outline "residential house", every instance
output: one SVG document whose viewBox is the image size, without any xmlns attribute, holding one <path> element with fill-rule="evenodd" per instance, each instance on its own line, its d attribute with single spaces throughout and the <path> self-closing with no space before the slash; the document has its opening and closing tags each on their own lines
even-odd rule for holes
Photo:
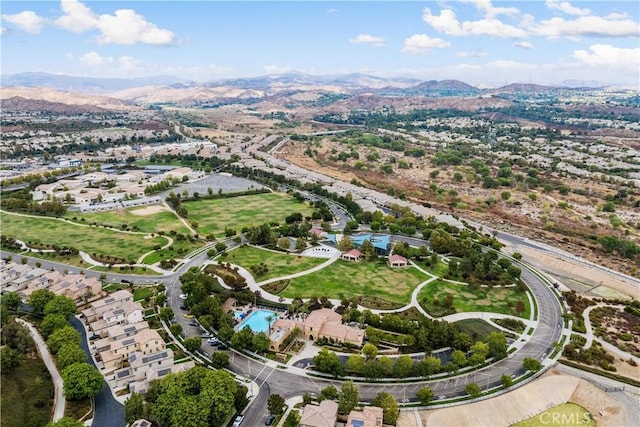
<svg viewBox="0 0 640 427">
<path fill-rule="evenodd" d="M 84 304 L 93 298 L 100 297 L 102 290 L 102 285 L 99 279 L 78 274 L 71 274 L 65 276 L 60 280 L 50 286 L 48 289 L 58 295 L 63 295 L 73 300 L 78 305 L 82 305 Z"/>
<path fill-rule="evenodd" d="M 90 327 L 94 334 L 102 335 L 102 331 L 116 324 L 132 324 L 142 322 L 144 314 L 144 309 L 140 303 L 135 303 L 127 301 L 127 302 L 105 306 L 99 309 L 101 313 L 99 318 L 89 324 Z"/>
<path fill-rule="evenodd" d="M 133 294 L 126 290 L 118 290 L 107 297 L 91 303 L 89 308 L 82 311 L 82 314 L 88 323 L 96 321 L 104 312 L 108 310 L 112 304 L 121 304 L 125 302 L 133 302 Z"/>
<path fill-rule="evenodd" d="M 334 427 L 337 419 L 338 403 L 331 400 L 323 400 L 319 405 L 307 404 L 303 409 L 300 421 L 300 427 Z"/>
<path fill-rule="evenodd" d="M 127 361 L 127 358 L 133 353 L 139 351 L 145 355 L 157 352 L 166 348 L 164 341 L 157 331 L 149 329 L 144 329 L 132 336 L 111 342 L 108 349 L 98 353 L 98 359 L 103 363 L 103 368 L 108 372 L 118 368 L 122 364 Z"/>
<path fill-rule="evenodd" d="M 379 407 L 371 406 L 365 406 L 362 411 L 358 411 L 354 410 L 349 413 L 346 425 L 346 427 L 381 427 L 383 423 L 383 409 Z"/>
<path fill-rule="evenodd" d="M 144 378 L 141 379 L 134 382 L 129 383 L 129 388 L 130 392 L 145 393 L 147 390 L 150 382 L 154 380 L 159 380 L 170 374 L 175 374 L 189 370 L 195 366 L 195 362 L 191 360 L 165 367 L 158 368 L 151 368 L 144 371 Z"/>
</svg>

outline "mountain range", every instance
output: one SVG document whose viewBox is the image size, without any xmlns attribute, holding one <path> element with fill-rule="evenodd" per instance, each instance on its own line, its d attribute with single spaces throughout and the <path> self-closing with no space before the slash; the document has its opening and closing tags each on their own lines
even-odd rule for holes
<svg viewBox="0 0 640 427">
<path fill-rule="evenodd" d="M 227 79 L 205 82 L 198 82 L 173 76 L 156 76 L 140 78 L 108 78 L 80 77 L 37 72 L 2 75 L 0 97 L 5 100 L 13 96 L 29 99 L 37 99 L 53 102 L 70 103 L 64 93 L 96 96 L 102 97 L 100 107 L 105 105 L 104 97 L 115 98 L 109 107 L 125 108 L 132 103 L 146 104 L 161 103 L 214 106 L 238 102 L 245 103 L 272 101 L 278 104 L 296 104 L 311 105 L 315 102 L 325 102 L 329 99 L 355 97 L 397 98 L 402 97 L 431 98 L 465 98 L 492 97 L 515 98 L 524 94 L 545 96 L 564 91 L 580 90 L 587 91 L 603 88 L 593 86 L 595 82 L 576 88 L 564 86 L 546 86 L 527 83 L 514 83 L 497 88 L 480 88 L 458 80 L 435 80 L 423 81 L 407 78 L 386 78 L 358 73 L 338 75 L 314 75 L 303 73 L 275 74 L 255 77 Z M 24 100 L 13 100 L 10 105 L 23 104 Z M 89 104 L 89 102 L 75 102 L 72 104 Z M 63 93 L 54 95 L 54 91 Z"/>
</svg>

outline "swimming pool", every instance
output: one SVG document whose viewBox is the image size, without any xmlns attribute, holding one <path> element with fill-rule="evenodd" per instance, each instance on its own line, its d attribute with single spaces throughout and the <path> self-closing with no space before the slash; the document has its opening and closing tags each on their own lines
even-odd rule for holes
<svg viewBox="0 0 640 427">
<path fill-rule="evenodd" d="M 270 322 L 273 323 L 277 317 L 278 314 L 272 311 L 268 310 L 257 310 L 252 313 L 238 325 L 238 330 L 242 330 L 245 326 L 249 326 L 251 330 L 255 333 L 263 332 L 267 333 L 269 328 L 269 323 L 267 319 L 269 316 L 273 316 L 273 320 Z"/>
</svg>

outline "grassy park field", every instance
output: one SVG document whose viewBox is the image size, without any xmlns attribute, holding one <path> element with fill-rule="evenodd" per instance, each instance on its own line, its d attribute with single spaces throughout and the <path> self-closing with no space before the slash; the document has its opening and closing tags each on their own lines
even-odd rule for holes
<svg viewBox="0 0 640 427">
<path fill-rule="evenodd" d="M 189 231 L 173 212 L 166 211 L 160 206 L 155 205 L 151 206 L 100 212 L 88 213 L 68 212 L 65 216 L 65 218 L 86 224 L 90 224 L 96 222 L 99 224 L 108 224 L 119 230 L 124 223 L 134 230 L 150 233 L 156 233 L 160 231 L 168 232 L 173 231 L 184 234 L 189 234 Z"/>
<path fill-rule="evenodd" d="M 89 254 L 95 253 L 108 256 L 113 256 L 129 260 L 136 261 L 139 256 L 151 250 L 157 245 L 164 245 L 168 242 L 164 237 L 145 238 L 140 234 L 123 233 L 108 229 L 102 228 L 77 225 L 50 217 L 29 217 L 16 215 L 8 213 L 2 213 L 2 234 L 11 237 L 27 242 L 30 241 L 45 244 L 73 247 Z"/>
<path fill-rule="evenodd" d="M 228 253 L 226 257 L 220 259 L 220 261 L 232 263 L 243 267 L 252 272 L 252 267 L 259 266 L 262 262 L 266 265 L 268 269 L 265 274 L 260 275 L 254 279 L 259 282 L 272 278 L 279 277 L 307 270 L 323 263 L 327 259 L 314 258 L 297 255 L 292 255 L 265 250 L 249 246 L 243 246 Z"/>
<path fill-rule="evenodd" d="M 517 287 L 502 288 L 498 287 L 492 289 L 473 287 L 463 284 L 438 280 L 428 284 L 421 289 L 418 299 L 427 312 L 433 309 L 433 305 L 442 307 L 446 305 L 447 299 L 451 297 L 451 307 L 457 312 L 489 312 L 514 315 L 528 319 L 531 308 L 526 293 L 519 291 Z M 422 303 L 425 298 L 428 304 Z M 520 312 L 517 307 L 522 308 Z M 434 304 L 435 299 L 438 303 Z"/>
<path fill-rule="evenodd" d="M 218 236 L 224 235 L 225 227 L 239 231 L 246 226 L 255 226 L 274 221 L 284 223 L 285 218 L 294 213 L 300 212 L 305 217 L 312 213 L 312 207 L 307 202 L 299 202 L 294 198 L 284 194 L 272 193 L 261 194 L 215 199 L 206 199 L 184 202 L 183 206 L 187 209 L 189 220 L 198 223 L 198 233 L 202 235 L 214 234 Z"/>
<path fill-rule="evenodd" d="M 487 322 L 481 319 L 464 319 L 455 323 L 460 327 L 460 331 L 468 333 L 474 340 L 480 340 L 484 341 L 489 334 L 495 332 L 500 332 L 500 330 L 496 328 Z"/>
<path fill-rule="evenodd" d="M 392 304 L 384 308 L 398 307 L 409 303 L 412 291 L 420 283 L 428 279 L 426 275 L 415 268 L 397 269 L 390 269 L 384 260 L 355 263 L 339 260 L 333 264 L 315 273 L 293 279 L 281 296 L 286 297 L 299 297 L 304 298 L 325 296 L 339 299 L 364 296 L 361 305 L 370 306 L 375 309 L 380 305 L 378 300 L 383 300 Z"/>
</svg>

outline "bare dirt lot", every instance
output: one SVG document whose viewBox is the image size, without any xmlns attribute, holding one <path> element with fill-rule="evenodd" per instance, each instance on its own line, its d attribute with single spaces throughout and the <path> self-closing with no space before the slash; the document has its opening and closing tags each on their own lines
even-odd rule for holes
<svg viewBox="0 0 640 427">
<path fill-rule="evenodd" d="M 581 379 L 552 370 L 539 379 L 507 394 L 479 402 L 449 408 L 421 411 L 417 414 L 413 411 L 401 412 L 397 425 L 409 427 L 438 426 L 476 426 L 508 426 L 536 415 L 554 406 L 568 402 L 573 402 L 587 409 L 593 416 L 599 426 L 622 426 L 631 425 L 623 406 L 609 395 L 597 387 Z"/>
<path fill-rule="evenodd" d="M 139 209 L 131 210 L 130 213 L 134 215 L 141 216 L 148 216 L 168 210 L 164 207 L 159 205 L 152 205 Z"/>
</svg>

